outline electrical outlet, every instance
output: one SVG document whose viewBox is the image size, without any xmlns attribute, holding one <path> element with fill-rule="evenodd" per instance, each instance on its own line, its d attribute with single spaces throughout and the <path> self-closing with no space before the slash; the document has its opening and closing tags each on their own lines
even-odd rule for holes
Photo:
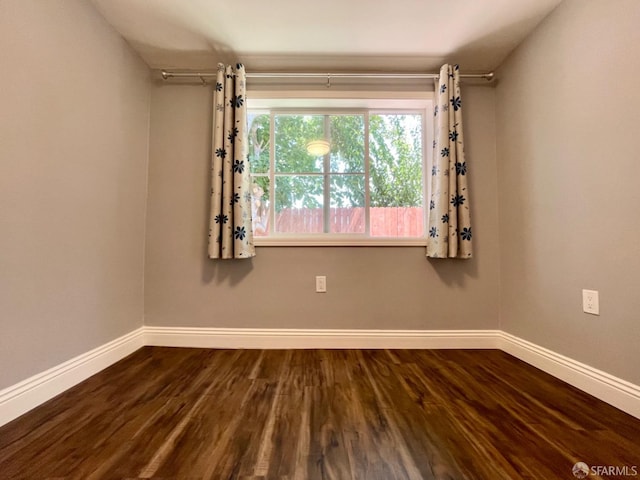
<svg viewBox="0 0 640 480">
<path fill-rule="evenodd" d="M 326 276 L 317 276 L 315 277 L 316 281 L 316 292 L 319 293 L 327 293 Z"/>
<path fill-rule="evenodd" d="M 599 295 L 598 291 L 592 290 L 582 290 L 583 298 L 583 312 L 595 315 L 599 315 Z"/>
</svg>

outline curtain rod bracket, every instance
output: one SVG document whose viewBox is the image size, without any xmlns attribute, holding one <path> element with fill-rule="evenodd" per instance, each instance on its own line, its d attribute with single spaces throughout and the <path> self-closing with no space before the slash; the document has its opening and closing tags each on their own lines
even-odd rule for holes
<svg viewBox="0 0 640 480">
<path fill-rule="evenodd" d="M 331 84 L 330 80 L 331 74 L 329 73 L 327 73 L 327 79 L 326 88 L 331 88 Z"/>
</svg>

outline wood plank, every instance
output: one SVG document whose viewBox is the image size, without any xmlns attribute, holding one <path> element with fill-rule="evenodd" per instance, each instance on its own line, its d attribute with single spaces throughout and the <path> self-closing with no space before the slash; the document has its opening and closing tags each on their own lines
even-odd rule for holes
<svg viewBox="0 0 640 480">
<path fill-rule="evenodd" d="M 571 466 L 579 460 L 591 465 L 640 466 L 640 421 L 500 351 L 488 350 L 361 350 L 216 350 L 146 347 L 0 429 L 0 479 L 50 478 L 87 480 L 136 478 L 289 480 L 314 479 L 532 479 L 571 478 Z"/>
</svg>

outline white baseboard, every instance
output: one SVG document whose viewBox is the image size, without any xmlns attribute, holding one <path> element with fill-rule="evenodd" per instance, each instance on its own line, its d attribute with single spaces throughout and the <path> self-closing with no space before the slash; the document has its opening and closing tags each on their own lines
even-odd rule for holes
<svg viewBox="0 0 640 480">
<path fill-rule="evenodd" d="M 528 363 L 605 402 L 610 404 L 635 417 L 640 419 L 640 386 L 631 383 L 607 373 L 502 331 L 499 334 L 498 348 Z"/>
<path fill-rule="evenodd" d="M 104 369 L 144 346 L 144 326 L 136 330 L 94 349 L 0 391 L 0 426 L 5 424 Z"/>
<path fill-rule="evenodd" d="M 375 349 L 380 348 L 403 349 L 496 349 L 499 330 L 373 330 L 319 329 L 270 329 L 196 328 L 152 327 L 148 326 L 145 330 L 146 345 L 153 346 L 189 347 L 212 348 L 282 349 Z"/>
<path fill-rule="evenodd" d="M 308 349 L 313 348 L 340 349 L 375 349 L 379 348 L 404 349 L 500 349 L 640 419 L 640 386 L 631 383 L 499 330 L 379 330 L 269 329 L 194 328 L 156 327 L 146 326 L 5 389 L 0 392 L 0 426 L 12 420 L 125 357 L 143 346 L 218 348 Z"/>
</svg>

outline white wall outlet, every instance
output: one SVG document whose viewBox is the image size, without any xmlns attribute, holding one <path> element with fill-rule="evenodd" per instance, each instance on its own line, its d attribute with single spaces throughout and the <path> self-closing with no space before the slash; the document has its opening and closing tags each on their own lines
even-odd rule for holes
<svg viewBox="0 0 640 480">
<path fill-rule="evenodd" d="M 599 295 L 598 291 L 592 290 L 582 290 L 583 300 L 583 312 L 595 315 L 599 315 Z"/>
<path fill-rule="evenodd" d="M 317 276 L 315 277 L 316 281 L 316 292 L 321 293 L 327 293 L 326 276 Z"/>
</svg>

